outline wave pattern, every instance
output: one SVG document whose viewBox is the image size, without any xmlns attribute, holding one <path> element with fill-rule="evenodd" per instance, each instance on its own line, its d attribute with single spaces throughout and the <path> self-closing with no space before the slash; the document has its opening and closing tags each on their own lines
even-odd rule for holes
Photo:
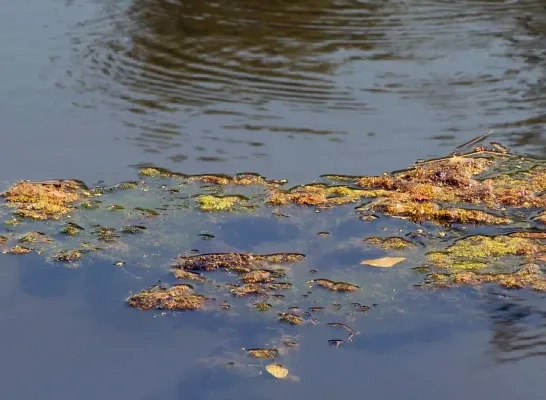
<svg viewBox="0 0 546 400">
<path fill-rule="evenodd" d="M 206 141 L 205 135 L 253 142 L 252 133 L 289 132 L 293 134 L 327 134 L 337 136 L 357 133 L 364 119 L 372 132 L 382 130 L 393 119 L 419 115 L 406 130 L 408 135 L 418 134 L 417 122 L 429 121 L 428 136 L 452 145 L 455 131 L 476 135 L 476 130 L 494 127 L 506 134 L 520 131 L 520 136 L 510 136 L 514 145 L 525 138 L 528 130 L 543 127 L 546 117 L 535 113 L 543 104 L 543 74 L 546 52 L 538 50 L 537 43 L 546 41 L 541 23 L 546 17 L 543 5 L 538 1 L 461 1 L 307 0 L 258 2 L 246 0 L 135 0 L 125 3 L 98 0 L 102 10 L 97 17 L 82 24 L 72 32 L 78 68 L 70 74 L 87 90 L 105 92 L 115 108 L 130 112 L 127 123 L 140 129 L 139 144 L 152 143 L 159 152 L 175 143 Z M 386 127 L 391 131 L 402 130 L 401 126 L 393 124 Z M 324 116 L 330 112 L 337 120 Z"/>
</svg>

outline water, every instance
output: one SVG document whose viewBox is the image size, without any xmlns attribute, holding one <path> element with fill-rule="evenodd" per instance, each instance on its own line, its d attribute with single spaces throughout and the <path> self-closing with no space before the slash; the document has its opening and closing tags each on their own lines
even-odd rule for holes
<svg viewBox="0 0 546 400">
<path fill-rule="evenodd" d="M 406 167 L 416 159 L 449 154 L 457 145 L 494 128 L 494 138 L 518 151 L 546 155 L 542 133 L 544 126 L 544 5 L 538 1 L 310 1 L 257 3 L 244 1 L 190 2 L 166 1 L 47 1 L 7 4 L 0 13 L 1 82 L 0 115 L 4 137 L 0 152 L 2 181 L 75 177 L 91 182 L 135 179 L 135 165 L 153 164 L 189 173 L 254 171 L 272 178 L 287 178 L 291 183 L 308 182 L 325 173 L 374 174 Z M 357 323 L 362 333 L 348 346 L 330 349 L 324 331 L 304 327 L 305 343 L 289 364 L 301 383 L 279 383 L 260 375 L 245 377 L 220 368 L 202 369 L 193 360 L 220 356 L 225 349 L 249 346 L 250 339 L 229 315 L 210 318 L 187 314 L 172 318 L 128 311 L 123 302 L 129 293 L 147 286 L 161 274 L 111 268 L 110 263 L 97 262 L 72 270 L 46 264 L 39 258 L 3 257 L 0 297 L 1 342 L 3 367 L 2 398 L 132 398 L 137 399 L 322 397 L 364 395 L 382 399 L 413 393 L 429 398 L 488 397 L 502 399 L 520 395 L 533 400 L 543 392 L 543 303 L 541 295 L 479 296 L 471 292 L 427 296 L 374 313 Z M 261 246 L 256 234 L 240 235 L 240 226 L 251 232 L 256 223 L 246 219 L 242 224 L 226 223 L 211 232 L 228 246 L 247 250 Z M 264 247 L 297 242 L 295 231 L 288 228 Z M 258 327 L 254 345 L 263 345 L 269 336 Z M 346 264 L 359 259 L 348 251 Z"/>
</svg>

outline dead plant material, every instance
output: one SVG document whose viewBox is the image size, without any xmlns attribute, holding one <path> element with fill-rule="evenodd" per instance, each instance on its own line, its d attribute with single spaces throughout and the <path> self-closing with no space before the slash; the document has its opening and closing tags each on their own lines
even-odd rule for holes
<svg viewBox="0 0 546 400">
<path fill-rule="evenodd" d="M 307 285 L 311 285 L 315 284 L 327 289 L 334 291 L 343 292 L 354 292 L 359 290 L 360 288 L 359 286 L 345 282 L 336 282 L 328 279 L 321 278 L 317 279 L 310 280 L 306 282 Z"/>
<path fill-rule="evenodd" d="M 172 267 L 176 269 L 191 270 L 200 270 L 211 271 L 221 269 L 245 273 L 253 269 L 258 268 L 267 264 L 292 264 L 303 260 L 305 255 L 297 253 L 285 253 L 267 254 L 263 255 L 250 253 L 212 253 L 200 255 L 178 257 L 173 264 Z"/>
<path fill-rule="evenodd" d="M 4 253 L 19 255 L 22 254 L 26 254 L 32 251 L 33 250 L 29 248 L 24 246 L 19 245 L 16 245 L 6 250 L 2 252 Z"/>
<path fill-rule="evenodd" d="M 191 285 L 180 284 L 167 287 L 163 287 L 159 285 L 155 285 L 148 289 L 146 289 L 139 293 L 133 295 L 128 298 L 127 303 L 132 307 L 142 310 L 160 309 L 173 310 L 195 310 L 202 309 L 208 299 L 202 295 L 194 293 Z"/>
<path fill-rule="evenodd" d="M 36 182 L 23 181 L 16 184 L 2 194 L 10 205 L 16 208 L 16 213 L 19 217 L 39 220 L 58 219 L 67 214 L 73 209 L 74 203 L 88 196 L 87 188 L 82 182 L 74 180 L 54 180 L 50 181 Z"/>
</svg>

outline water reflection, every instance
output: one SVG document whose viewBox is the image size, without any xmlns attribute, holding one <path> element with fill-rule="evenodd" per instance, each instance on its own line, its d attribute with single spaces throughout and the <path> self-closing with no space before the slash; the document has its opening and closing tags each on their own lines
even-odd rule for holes
<svg viewBox="0 0 546 400">
<path fill-rule="evenodd" d="M 136 0 L 126 3 L 102 2 L 101 16 L 82 24 L 73 34 L 76 54 L 81 63 L 71 73 L 85 91 L 100 90 L 123 114 L 124 123 L 139 132 L 133 142 L 149 153 L 170 152 L 171 162 L 183 162 L 189 159 L 212 163 L 263 158 L 280 152 L 278 139 L 317 134 L 332 135 L 333 143 L 345 142 L 357 147 L 386 134 L 405 148 L 417 145 L 427 148 L 427 138 L 451 147 L 492 127 L 496 128 L 496 135 L 508 137 L 512 145 L 540 144 L 538 131 L 543 125 L 540 88 L 543 54 L 537 50 L 537 43 L 543 41 L 539 15 L 545 14 L 540 2 L 528 0 L 515 2 L 470 0 L 459 2 L 440 0 L 416 2 L 333 0 L 255 3 L 245 0 L 227 1 Z"/>
<path fill-rule="evenodd" d="M 492 347 L 492 353 L 496 362 L 503 363 L 521 361 L 529 358 L 546 356 L 546 311 L 542 302 L 544 297 L 536 298 L 536 294 L 530 298 L 511 296 L 505 296 L 490 303 L 491 313 L 491 327 L 493 334 L 491 341 Z"/>
</svg>

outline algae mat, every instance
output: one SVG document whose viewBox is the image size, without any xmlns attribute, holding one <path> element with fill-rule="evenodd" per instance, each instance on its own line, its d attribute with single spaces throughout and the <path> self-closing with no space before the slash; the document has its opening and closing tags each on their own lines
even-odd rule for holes
<svg viewBox="0 0 546 400">
<path fill-rule="evenodd" d="M 337 348 L 359 338 L 352 322 L 417 292 L 456 289 L 463 286 L 546 291 L 546 280 L 543 271 L 546 260 L 546 163 L 542 160 L 510 153 L 498 145 L 438 159 L 421 161 L 407 169 L 377 176 L 323 176 L 315 183 L 291 187 L 286 180 L 273 180 L 251 173 L 232 175 L 187 175 L 159 168 L 141 168 L 138 179 L 111 186 L 89 186 L 75 179 L 19 182 L 7 187 L 3 193 L 4 231 L 0 237 L 3 255 L 9 256 L 37 253 L 47 261 L 73 268 L 93 268 L 85 260 L 104 260 L 139 277 L 138 284 L 148 276 L 161 276 L 161 282 L 152 279 L 135 293 L 119 293 L 133 309 L 185 318 L 183 312 L 208 313 L 213 320 L 219 313 L 228 313 L 239 320 L 273 328 L 275 334 L 260 347 L 243 349 L 242 353 L 228 352 L 219 364 L 249 366 L 248 358 L 263 361 L 255 367 L 278 379 L 298 380 L 286 367 L 292 349 L 301 345 L 300 329 L 334 329 L 337 334 L 325 343 Z"/>
</svg>

